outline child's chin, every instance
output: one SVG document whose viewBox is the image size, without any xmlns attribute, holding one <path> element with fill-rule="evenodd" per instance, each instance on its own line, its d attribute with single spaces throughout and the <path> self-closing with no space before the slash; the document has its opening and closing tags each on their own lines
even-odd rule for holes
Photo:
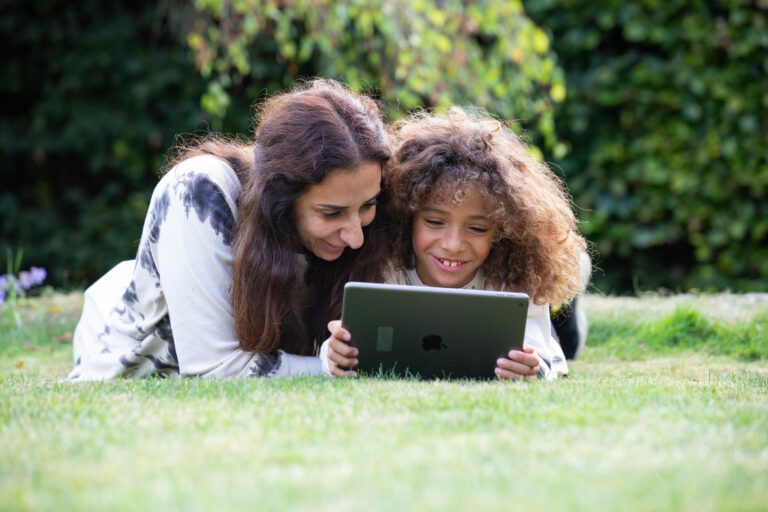
<svg viewBox="0 0 768 512">
<path fill-rule="evenodd" d="M 438 281 L 440 287 L 451 288 L 459 288 L 463 287 L 465 283 L 465 278 L 457 276 L 452 276 L 448 277 L 444 276 L 442 277 L 444 278 L 436 280 Z"/>
</svg>

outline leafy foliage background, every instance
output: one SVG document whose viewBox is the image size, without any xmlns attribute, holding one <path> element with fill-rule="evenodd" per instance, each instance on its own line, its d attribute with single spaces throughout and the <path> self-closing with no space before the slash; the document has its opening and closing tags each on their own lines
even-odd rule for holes
<svg viewBox="0 0 768 512">
<path fill-rule="evenodd" d="M 625 290 L 639 288 L 766 290 L 768 271 L 768 31 L 768 1 L 610 1 L 587 3 L 570 0 L 543 0 L 527 4 L 528 13 L 551 32 L 558 59 L 566 73 L 568 97 L 557 109 L 558 130 L 570 147 L 567 157 L 555 160 L 565 172 L 582 220 L 582 230 L 596 245 L 599 264 L 606 273 L 596 276 L 603 289 Z"/>
<path fill-rule="evenodd" d="M 0 94 L 4 107 L 0 122 L 2 185 L 0 192 L 0 247 L 24 248 L 25 264 L 46 265 L 54 285 L 73 286 L 91 282 L 117 261 L 133 257 L 150 193 L 176 133 L 206 133 L 209 129 L 247 136 L 251 131 L 251 104 L 306 77 L 325 76 L 339 79 L 382 100 L 390 120 L 422 107 L 439 109 L 453 103 L 474 104 L 512 122 L 567 179 L 585 235 L 594 242 L 598 289 L 623 293 L 638 287 L 764 289 L 768 271 L 767 159 L 768 38 L 766 1 L 696 2 L 642 0 L 628 4 L 612 0 L 593 5 L 567 0 L 458 2 L 396 1 L 264 0 L 210 1 L 65 2 L 57 0 L 6 1 L 0 4 L 0 41 L 4 49 Z"/>
<path fill-rule="evenodd" d="M 59 285 L 80 285 L 94 279 L 119 260 L 134 256 L 151 191 L 166 152 L 177 131 L 191 131 L 205 127 L 198 99 L 205 87 L 183 47 L 169 36 L 153 2 L 47 1 L 5 0 L 0 8 L 0 32 L 4 56 L 0 61 L 0 98 L 3 108 L 0 126 L 2 187 L 0 191 L 0 248 L 24 249 L 24 265 L 43 265 L 49 270 L 49 282 Z"/>
</svg>

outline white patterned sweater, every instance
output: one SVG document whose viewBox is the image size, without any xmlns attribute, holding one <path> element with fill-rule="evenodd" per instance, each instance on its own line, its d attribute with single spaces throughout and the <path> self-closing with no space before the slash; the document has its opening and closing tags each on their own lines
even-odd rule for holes
<svg viewBox="0 0 768 512">
<path fill-rule="evenodd" d="M 567 363 L 561 347 L 557 340 L 552 335 L 552 329 L 549 305 L 539 305 L 529 302 L 524 338 L 524 346 L 534 348 L 540 363 L 539 379 L 554 380 L 561 376 L 568 375 Z M 389 270 L 384 281 L 391 284 L 398 284 L 416 286 L 425 286 L 414 269 L 403 271 Z M 466 289 L 493 290 L 487 283 L 481 268 L 469 283 L 462 288 Z"/>
<path fill-rule="evenodd" d="M 87 290 L 82 316 L 75 330 L 73 343 L 75 365 L 68 377 L 70 381 L 110 379 L 124 377 L 144 377 L 150 375 L 219 377 L 321 374 L 322 368 L 318 357 L 288 354 L 281 350 L 264 355 L 242 351 L 235 335 L 231 298 L 233 249 L 232 236 L 236 215 L 236 203 L 241 186 L 233 169 L 224 161 L 212 156 L 197 156 L 181 162 L 160 180 L 152 196 L 135 260 L 121 262 Z"/>
</svg>

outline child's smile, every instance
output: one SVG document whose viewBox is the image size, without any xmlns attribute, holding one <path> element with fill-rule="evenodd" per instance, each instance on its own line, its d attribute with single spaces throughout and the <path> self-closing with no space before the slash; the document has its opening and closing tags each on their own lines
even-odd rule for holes
<svg viewBox="0 0 768 512">
<path fill-rule="evenodd" d="M 469 262 L 465 261 L 444 259 L 432 256 L 438 266 L 440 266 L 444 271 L 449 272 L 456 272 L 464 268 L 464 266 Z"/>
<path fill-rule="evenodd" d="M 488 218 L 483 199 L 475 186 L 469 186 L 463 200 L 454 206 L 450 201 L 437 202 L 430 198 L 415 212 L 412 239 L 415 258 L 416 273 L 425 285 L 433 286 L 459 288 L 468 284 L 485 261 L 490 251 L 494 234 L 494 225 Z"/>
</svg>

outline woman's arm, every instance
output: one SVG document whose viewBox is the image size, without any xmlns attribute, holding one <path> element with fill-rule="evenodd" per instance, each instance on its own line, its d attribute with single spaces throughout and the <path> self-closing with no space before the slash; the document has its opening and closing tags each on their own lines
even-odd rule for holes
<svg viewBox="0 0 768 512">
<path fill-rule="evenodd" d="M 321 373 L 319 358 L 293 355 L 279 350 L 271 354 L 257 355 L 241 350 L 235 334 L 231 300 L 234 215 L 237 196 L 240 188 L 237 176 L 223 161 L 213 157 L 202 156 L 183 162 L 166 176 L 167 205 L 164 219 L 154 230 L 156 242 L 150 244 L 148 258 L 154 261 L 167 305 L 180 374 L 210 377 L 295 375 Z"/>
</svg>

